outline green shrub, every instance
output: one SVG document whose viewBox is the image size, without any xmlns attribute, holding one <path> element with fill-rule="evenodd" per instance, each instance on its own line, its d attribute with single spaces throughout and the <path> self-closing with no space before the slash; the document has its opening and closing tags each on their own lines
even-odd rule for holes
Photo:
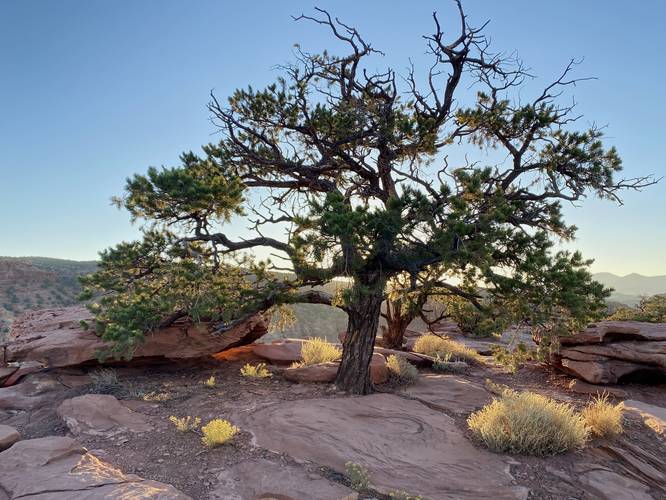
<svg viewBox="0 0 666 500">
<path fill-rule="evenodd" d="M 535 353 L 527 348 L 527 346 L 520 341 L 514 350 L 510 350 L 502 346 L 497 346 L 493 351 L 493 355 L 496 361 L 507 368 L 511 374 L 515 374 L 522 365 L 524 363 L 535 358 Z"/>
<path fill-rule="evenodd" d="M 403 356 L 397 355 L 391 355 L 387 357 L 386 364 L 389 374 L 389 380 L 393 383 L 401 385 L 413 384 L 418 378 L 418 372 L 417 368 L 406 360 Z"/>
<path fill-rule="evenodd" d="M 584 419 L 581 415 L 577 414 L 571 405 L 557 402 L 544 396 L 529 392 L 519 392 L 504 390 L 501 396 L 468 417 L 467 423 L 475 438 L 484 444 L 491 450 L 496 452 L 521 453 L 542 456 L 565 452 L 583 446 L 588 437 L 589 431 Z"/>
<path fill-rule="evenodd" d="M 609 402 L 607 394 L 596 398 L 584 408 L 581 414 L 591 433 L 596 436 L 601 437 L 613 437 L 617 436 L 623 432 L 623 419 L 624 403 L 613 404 Z"/>
<path fill-rule="evenodd" d="M 213 447 L 224 444 L 233 438 L 238 433 L 239 429 L 226 420 L 220 419 L 214 419 L 204 426 L 201 429 L 203 435 L 202 442 L 208 447 Z"/>
<path fill-rule="evenodd" d="M 345 463 L 346 474 L 350 481 L 352 489 L 359 491 L 367 490 L 369 486 L 369 474 L 367 468 L 360 464 L 349 461 Z"/>
<path fill-rule="evenodd" d="M 441 357 L 439 354 L 435 356 L 432 366 L 433 371 L 444 373 L 464 373 L 470 367 L 467 363 L 463 361 L 451 361 L 451 354 L 450 353 Z"/>
<path fill-rule="evenodd" d="M 448 356 L 450 361 L 479 361 L 480 357 L 476 351 L 466 346 L 462 343 L 447 338 L 443 338 L 433 334 L 429 334 L 419 337 L 416 341 L 413 350 L 418 353 L 424 354 L 433 357 L 439 357 L 444 358 Z"/>
<path fill-rule="evenodd" d="M 342 350 L 323 338 L 312 338 L 303 342 L 301 347 L 302 365 L 306 366 L 316 364 L 339 360 L 342 355 Z"/>
<path fill-rule="evenodd" d="M 260 363 L 256 365 L 246 364 L 241 369 L 241 375 L 245 377 L 256 378 L 267 378 L 273 376 L 267 368 L 265 363 Z"/>
</svg>

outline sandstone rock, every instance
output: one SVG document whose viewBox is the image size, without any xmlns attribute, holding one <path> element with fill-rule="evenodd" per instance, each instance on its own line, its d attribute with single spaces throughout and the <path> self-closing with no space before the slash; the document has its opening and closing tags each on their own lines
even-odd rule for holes
<svg viewBox="0 0 666 500">
<path fill-rule="evenodd" d="M 275 364 L 289 364 L 302 361 L 301 350 L 303 340 L 297 339 L 281 339 L 281 340 L 266 344 L 262 343 L 255 344 L 253 347 L 253 353 Z"/>
<path fill-rule="evenodd" d="M 330 383 L 335 380 L 337 372 L 340 363 L 336 361 L 305 366 L 290 367 L 282 371 L 283 376 L 288 380 L 295 382 L 304 383 L 310 382 L 319 383 Z M 389 376 L 385 358 L 381 354 L 375 353 L 371 359 L 370 370 L 371 379 L 374 384 L 381 384 L 387 381 Z"/>
<path fill-rule="evenodd" d="M 72 433 L 76 435 L 83 433 L 94 435 L 112 436 L 116 434 L 128 431 L 135 432 L 145 432 L 152 429 L 149 419 L 143 414 L 134 412 L 111 395 L 89 394 L 66 400 L 57 408 L 57 413 L 64 421 Z"/>
<path fill-rule="evenodd" d="M 490 393 L 480 386 L 463 378 L 452 375 L 424 375 L 413 385 L 408 387 L 403 391 L 409 396 L 424 402 L 429 405 L 458 414 L 466 414 L 478 409 L 491 401 L 492 397 Z"/>
<path fill-rule="evenodd" d="M 564 371 L 592 384 L 613 384 L 627 377 L 639 375 L 649 381 L 651 377 L 655 380 L 666 375 L 666 323 L 622 322 L 606 321 L 590 325 L 586 330 L 570 337 L 560 337 L 561 350 L 551 358 L 553 363 Z"/>
<path fill-rule="evenodd" d="M 596 498 L 608 500 L 624 499 L 629 500 L 652 500 L 653 498 L 649 493 L 648 487 L 640 482 L 602 467 L 595 467 L 591 470 L 578 474 L 577 479 L 583 489 Z"/>
<path fill-rule="evenodd" d="M 0 388 L 0 410 L 32 410 L 50 404 L 57 398 L 59 393 L 67 388 L 59 382 L 53 374 L 45 373 L 34 373 L 27 376 L 18 384 L 11 387 Z"/>
<path fill-rule="evenodd" d="M 622 399 L 628 396 L 627 395 L 626 391 L 616 387 L 602 386 L 590 384 L 578 379 L 573 379 L 569 385 L 569 390 L 578 394 L 586 394 L 594 396 L 600 396 L 607 394 L 608 396 Z"/>
<path fill-rule="evenodd" d="M 191 500 L 190 498 L 169 485 L 149 480 L 145 480 L 137 476 L 125 474 L 100 460 L 71 438 L 54 436 L 42 438 L 20 441 L 4 452 L 0 453 L 0 490 L 5 492 L 7 498 L 11 500 L 28 497 L 37 500 L 94 500 L 102 498 L 134 498 L 164 500 Z"/>
<path fill-rule="evenodd" d="M 346 462 L 351 461 L 368 467 L 371 484 L 383 493 L 393 490 L 403 490 L 410 494 L 436 499 L 492 499 L 527 498 L 527 489 L 513 485 L 506 457 L 477 448 L 464 436 L 464 431 L 458 428 L 452 418 L 421 403 L 390 394 L 375 394 L 359 398 L 316 399 L 305 401 L 289 401 L 262 408 L 250 414 L 244 413 L 234 420 L 244 429 L 253 433 L 258 446 L 290 455 L 298 460 L 308 460 L 344 474 Z"/>
<path fill-rule="evenodd" d="M 279 499 L 290 498 L 296 500 L 339 500 L 345 496 L 353 493 L 349 488 L 321 477 L 307 473 L 303 470 L 294 466 L 281 465 L 264 459 L 250 459 L 235 465 L 219 474 L 217 479 L 219 483 L 210 493 L 211 500 L 230 500 L 263 499 L 274 498 Z"/>
<path fill-rule="evenodd" d="M 658 434 L 663 435 L 666 431 L 666 408 L 648 404 L 637 400 L 627 400 L 624 402 L 626 411 L 632 412 L 640 416 L 646 425 L 653 429 Z"/>
<path fill-rule="evenodd" d="M 15 443 L 20 440 L 20 435 L 17 430 L 12 427 L 5 425 L 0 424 L 0 452 L 10 447 Z"/>
<path fill-rule="evenodd" d="M 434 360 L 432 357 L 425 355 L 408 351 L 403 351 L 391 349 L 380 347 L 375 347 L 373 352 L 383 355 L 385 358 L 391 355 L 395 355 L 403 357 L 408 361 L 416 366 L 425 367 L 431 366 Z"/>
<path fill-rule="evenodd" d="M 82 305 L 64 308 L 52 309 L 29 312 L 15 320 L 12 329 L 6 349 L 6 358 L 7 362 L 20 361 L 36 361 L 51 367 L 74 366 L 89 362 L 97 363 L 96 352 L 107 346 L 91 329 L 86 330 L 81 324 L 82 320 L 92 323 L 92 316 Z M 182 322 L 146 335 L 145 342 L 139 345 L 134 354 L 134 359 L 147 358 L 183 359 L 203 357 L 217 353 L 229 348 L 251 343 L 267 333 L 268 319 L 262 315 L 257 315 L 222 334 L 213 334 L 209 325 L 203 324 L 192 325 Z"/>
<path fill-rule="evenodd" d="M 41 363 L 34 361 L 26 361 L 18 364 L 15 370 L 8 376 L 7 376 L 2 384 L 0 384 L 3 387 L 9 387 L 16 384 L 20 379 L 32 373 L 35 373 L 43 370 L 43 366 Z"/>
<path fill-rule="evenodd" d="M 0 387 L 2 387 L 7 379 L 18 370 L 18 367 L 14 366 L 9 366 L 5 367 L 0 367 Z"/>
</svg>

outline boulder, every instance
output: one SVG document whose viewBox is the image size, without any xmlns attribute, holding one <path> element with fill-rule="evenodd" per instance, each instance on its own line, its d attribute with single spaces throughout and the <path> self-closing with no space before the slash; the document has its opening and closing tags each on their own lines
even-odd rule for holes
<svg viewBox="0 0 666 500">
<path fill-rule="evenodd" d="M 100 394 L 88 394 L 63 401 L 57 409 L 57 413 L 63 420 L 74 436 L 83 433 L 93 435 L 112 436 L 124 432 L 146 432 L 153 428 L 149 420 L 145 415 L 132 411 L 113 396 Z"/>
<path fill-rule="evenodd" d="M 605 321 L 589 325 L 587 329 L 573 336 L 559 338 L 561 350 L 552 356 L 552 363 L 563 371 L 590 383 L 597 384 L 614 384 L 631 377 L 639 377 L 644 381 L 657 380 L 666 376 L 666 323 L 658 323 Z"/>
<path fill-rule="evenodd" d="M 0 410 L 33 410 L 53 403 L 59 396 L 62 391 L 68 389 L 63 384 L 59 382 L 54 374 L 48 373 L 33 373 L 25 377 L 20 383 L 10 387 L 0 388 Z"/>
<path fill-rule="evenodd" d="M 217 478 L 218 483 L 209 494 L 210 500 L 226 500 L 267 499 L 271 498 L 280 499 L 309 500 L 313 499 L 326 500 L 339 500 L 354 492 L 343 485 L 331 481 L 316 474 L 309 474 L 304 470 L 295 466 L 284 465 L 260 458 L 255 458 L 236 464 L 220 473 Z"/>
<path fill-rule="evenodd" d="M 274 364 L 293 364 L 291 363 L 302 361 L 301 351 L 301 347 L 304 340 L 298 339 L 283 339 L 270 343 L 258 343 L 253 346 L 253 353 L 258 356 L 265 359 Z"/>
<path fill-rule="evenodd" d="M 257 446 L 289 455 L 298 460 L 307 460 L 345 474 L 345 464 L 349 461 L 363 465 L 368 469 L 370 484 L 385 495 L 391 490 L 402 490 L 414 496 L 437 499 L 526 499 L 528 493 L 527 489 L 513 484 L 514 479 L 509 472 L 509 458 L 476 447 L 465 435 L 452 418 L 419 402 L 390 394 L 374 394 L 358 398 L 313 399 L 283 402 L 258 409 L 250 413 L 242 412 L 234 419 L 236 424 L 253 434 Z"/>
<path fill-rule="evenodd" d="M 404 392 L 409 396 L 423 402 L 432 407 L 457 414 L 466 414 L 478 409 L 491 401 L 492 395 L 482 387 L 475 383 L 454 375 L 423 375 L 415 384 L 405 388 Z"/>
<path fill-rule="evenodd" d="M 134 498 L 164 500 L 192 500 L 187 496 L 169 485 L 155 481 L 143 479 L 137 476 L 126 474 L 106 463 L 87 451 L 73 439 L 67 437 L 53 436 L 43 438 L 20 441 L 4 452 L 0 453 L 0 493 L 10 500 L 28 497 L 37 500 L 93 500 L 103 498 Z"/>
<path fill-rule="evenodd" d="M 0 452 L 5 450 L 12 446 L 15 443 L 20 440 L 20 435 L 18 431 L 11 426 L 5 425 L 0 424 Z"/>
<path fill-rule="evenodd" d="M 331 383 L 335 380 L 339 365 L 337 361 L 304 366 L 300 366 L 290 367 L 282 371 L 283 376 L 288 380 L 295 382 L 304 383 L 312 382 L 317 383 Z M 387 381 L 389 373 L 386 364 L 386 359 L 380 354 L 374 352 L 370 366 L 370 371 L 371 379 L 374 384 L 381 384 Z"/>
<path fill-rule="evenodd" d="M 27 312 L 14 321 L 6 348 L 5 356 L 7 362 L 34 361 L 41 363 L 51 368 L 73 366 L 85 363 L 97 363 L 96 353 L 108 347 L 94 332 L 91 328 L 86 329 L 81 322 L 94 323 L 91 314 L 83 305 L 70 307 Z M 211 325 L 203 323 L 193 325 L 184 321 L 178 322 L 171 326 L 146 334 L 144 342 L 138 346 L 134 354 L 134 359 L 145 358 L 163 358 L 174 360 L 204 357 L 235 347 L 251 343 L 267 333 L 268 319 L 265 315 L 258 314 L 221 334 L 215 334 Z"/>
</svg>

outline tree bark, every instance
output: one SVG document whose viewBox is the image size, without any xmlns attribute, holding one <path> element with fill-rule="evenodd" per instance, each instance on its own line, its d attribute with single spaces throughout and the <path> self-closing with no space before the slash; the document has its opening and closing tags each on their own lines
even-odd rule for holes
<svg viewBox="0 0 666 500">
<path fill-rule="evenodd" d="M 336 384 L 339 389 L 351 394 L 365 395 L 372 392 L 372 384 L 370 376 L 370 367 L 378 325 L 386 280 L 380 276 L 375 276 L 368 279 L 357 280 L 352 290 L 352 298 L 347 310 L 348 316 L 348 325 L 346 334 L 343 344 L 343 356 L 337 373 Z"/>
</svg>

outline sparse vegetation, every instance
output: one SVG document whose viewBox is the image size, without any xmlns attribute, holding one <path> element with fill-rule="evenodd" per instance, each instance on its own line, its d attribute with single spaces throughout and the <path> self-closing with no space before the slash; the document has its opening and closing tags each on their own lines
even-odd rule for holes
<svg viewBox="0 0 666 500">
<path fill-rule="evenodd" d="M 468 370 L 469 366 L 466 362 L 462 361 L 451 361 L 451 354 L 449 353 L 442 357 L 438 354 L 435 358 L 432 365 L 432 369 L 437 372 L 448 373 L 462 373 Z"/>
<path fill-rule="evenodd" d="M 342 354 L 342 350 L 333 344 L 322 338 L 312 338 L 303 342 L 301 349 L 302 365 L 308 366 L 310 365 L 339 360 Z"/>
<path fill-rule="evenodd" d="M 367 490 L 369 486 L 369 474 L 367 468 L 360 464 L 351 461 L 345 462 L 345 468 L 346 474 L 350 481 L 352 489 L 359 491 Z"/>
<path fill-rule="evenodd" d="M 198 417 L 194 417 L 188 416 L 180 418 L 174 416 L 170 416 L 169 419 L 180 432 L 188 432 L 196 430 L 199 426 L 202 420 Z"/>
<path fill-rule="evenodd" d="M 622 321 L 664 322 L 666 322 L 666 295 L 661 294 L 648 297 L 643 297 L 640 301 L 636 308 L 621 307 L 611 314 L 608 319 Z"/>
<path fill-rule="evenodd" d="M 204 380 L 203 384 L 208 388 L 214 388 L 216 385 L 216 377 L 214 376 L 210 376 L 208 379 Z"/>
<path fill-rule="evenodd" d="M 201 429 L 203 435 L 202 440 L 205 446 L 210 448 L 224 444 L 231 440 L 239 431 L 237 427 L 232 425 L 229 421 L 221 419 L 214 419 L 204 426 Z"/>
<path fill-rule="evenodd" d="M 242 376 L 252 378 L 268 378 L 272 376 L 265 363 L 260 363 L 256 365 L 247 364 L 242 367 L 240 371 Z"/>
<path fill-rule="evenodd" d="M 428 334 L 420 337 L 416 340 L 413 350 L 418 353 L 424 354 L 433 357 L 439 357 L 443 359 L 448 358 L 449 361 L 460 361 L 471 362 L 479 361 L 480 357 L 476 351 L 459 342 L 432 334 Z"/>
<path fill-rule="evenodd" d="M 397 355 L 391 355 L 387 357 L 386 363 L 389 373 L 389 380 L 393 383 L 399 385 L 405 385 L 412 384 L 418 380 L 418 372 L 417 368 L 406 360 L 403 356 Z"/>
<path fill-rule="evenodd" d="M 524 343 L 520 342 L 514 349 L 509 349 L 500 345 L 493 350 L 494 359 L 500 364 L 506 367 L 510 373 L 515 374 L 522 365 L 523 364 L 528 361 L 534 359 L 535 353 L 527 348 Z"/>
<path fill-rule="evenodd" d="M 617 436 L 623 432 L 623 419 L 624 403 L 613 404 L 609 402 L 607 393 L 597 397 L 589 403 L 581 412 L 583 418 L 587 426 L 592 434 L 599 437 L 613 437 Z"/>
<path fill-rule="evenodd" d="M 92 387 L 95 393 L 110 393 L 117 392 L 120 388 L 121 385 L 115 370 L 111 368 L 99 368 L 90 373 L 90 377 L 92 381 Z"/>
<path fill-rule="evenodd" d="M 494 452 L 521 453 L 542 456 L 551 455 L 568 451 L 583 446 L 588 437 L 589 431 L 584 418 L 569 404 L 557 402 L 544 396 L 530 392 L 518 392 L 505 389 L 500 397 L 468 417 L 467 423 L 475 438 Z"/>
<path fill-rule="evenodd" d="M 163 402 L 168 401 L 173 398 L 169 392 L 163 392 L 151 391 L 142 395 L 142 400 L 150 402 Z"/>
</svg>

